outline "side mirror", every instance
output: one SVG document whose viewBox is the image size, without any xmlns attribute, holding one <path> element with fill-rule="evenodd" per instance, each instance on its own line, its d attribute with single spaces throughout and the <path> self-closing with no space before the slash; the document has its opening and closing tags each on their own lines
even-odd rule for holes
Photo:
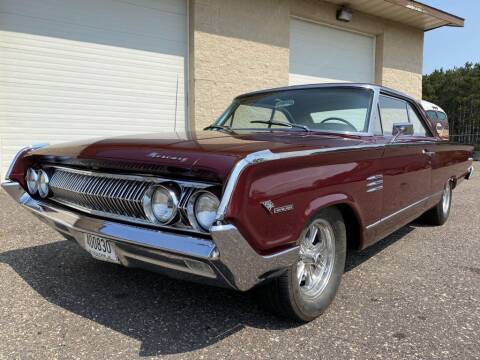
<svg viewBox="0 0 480 360">
<path fill-rule="evenodd" d="M 443 130 L 444 129 L 442 124 L 439 121 L 436 125 L 436 130 L 438 134 L 438 135 L 442 136 Z"/>
<path fill-rule="evenodd" d="M 413 135 L 414 133 L 414 129 L 413 124 L 409 123 L 394 123 L 393 126 L 392 132 L 393 138 L 391 142 L 395 142 L 399 136 L 404 135 Z"/>
</svg>

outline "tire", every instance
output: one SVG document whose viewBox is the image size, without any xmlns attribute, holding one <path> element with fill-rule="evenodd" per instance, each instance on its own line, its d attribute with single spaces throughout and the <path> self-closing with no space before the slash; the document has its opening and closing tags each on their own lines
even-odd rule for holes
<svg viewBox="0 0 480 360">
<path fill-rule="evenodd" d="M 270 282 L 260 289 L 261 300 L 272 312 L 281 317 L 301 322 L 308 322 L 323 314 L 333 300 L 339 287 L 345 266 L 347 243 L 346 229 L 343 217 L 339 210 L 335 208 L 328 208 L 320 211 L 305 227 L 299 239 L 299 259 L 297 263 L 292 265 L 284 274 Z M 314 237 L 315 229 L 317 229 L 317 235 Z"/>
<path fill-rule="evenodd" d="M 422 222 L 431 225 L 436 226 L 440 226 L 444 224 L 447 220 L 449 216 L 450 212 L 453 192 L 452 191 L 452 183 L 450 180 L 445 186 L 442 197 L 437 205 L 431 209 L 426 212 L 421 218 Z"/>
</svg>

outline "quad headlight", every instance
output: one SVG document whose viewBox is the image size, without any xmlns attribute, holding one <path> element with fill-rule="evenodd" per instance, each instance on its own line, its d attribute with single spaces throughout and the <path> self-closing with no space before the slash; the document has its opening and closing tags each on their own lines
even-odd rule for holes
<svg viewBox="0 0 480 360">
<path fill-rule="evenodd" d="M 38 189 L 38 184 L 39 174 L 36 170 L 29 168 L 27 171 L 25 180 L 27 185 L 28 191 L 31 195 L 35 195 L 37 193 Z"/>
<path fill-rule="evenodd" d="M 210 192 L 205 190 L 195 192 L 189 200 L 187 207 L 187 211 L 189 220 L 194 227 L 200 230 L 208 231 L 214 223 L 216 219 L 217 211 L 220 204 L 218 197 L 214 194 Z"/>
<path fill-rule="evenodd" d="M 168 224 L 176 217 L 179 203 L 177 192 L 174 188 L 167 185 L 158 185 L 149 189 L 145 195 L 143 200 L 143 204 L 145 212 L 151 222 L 164 224 Z"/>
<path fill-rule="evenodd" d="M 49 196 L 50 190 L 49 185 L 50 179 L 48 175 L 44 170 L 40 170 L 38 173 L 38 192 L 40 196 L 40 197 L 45 198 Z"/>
<path fill-rule="evenodd" d="M 39 194 L 41 198 L 46 198 L 50 193 L 50 188 L 49 186 L 50 178 L 46 171 L 42 170 L 36 170 L 29 168 L 26 175 L 26 182 L 28 190 L 31 195 Z"/>
</svg>

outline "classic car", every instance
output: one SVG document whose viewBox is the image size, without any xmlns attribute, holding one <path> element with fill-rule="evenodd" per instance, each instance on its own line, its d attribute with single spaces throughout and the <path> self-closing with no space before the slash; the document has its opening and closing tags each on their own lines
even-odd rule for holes
<svg viewBox="0 0 480 360">
<path fill-rule="evenodd" d="M 426 113 L 427 117 L 433 124 L 437 131 L 439 135 L 442 139 L 449 140 L 449 124 L 448 117 L 445 111 L 439 106 L 433 103 L 423 100 L 421 102 L 422 106 Z"/>
<path fill-rule="evenodd" d="M 418 101 L 402 93 L 383 87 L 365 84 L 324 84 L 288 87 L 259 91 L 238 96 L 218 120 L 202 131 L 188 132 L 180 137 L 161 134 L 129 136 L 93 141 L 84 141 L 48 146 L 31 146 L 20 151 L 12 163 L 3 187 L 19 203 L 68 239 L 76 242 L 96 259 L 160 272 L 175 277 L 245 291 L 255 288 L 263 294 L 262 299 L 275 313 L 301 321 L 310 321 L 324 312 L 335 297 L 344 270 L 347 252 L 369 246 L 417 218 L 434 225 L 443 225 L 449 216 L 453 190 L 473 173 L 471 146 L 450 143 L 440 139 Z"/>
</svg>

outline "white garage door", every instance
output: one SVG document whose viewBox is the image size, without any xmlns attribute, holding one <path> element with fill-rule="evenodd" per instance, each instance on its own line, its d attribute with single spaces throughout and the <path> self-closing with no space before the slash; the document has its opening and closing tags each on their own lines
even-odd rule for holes
<svg viewBox="0 0 480 360">
<path fill-rule="evenodd" d="M 296 19 L 292 19 L 290 29 L 290 85 L 331 82 L 374 82 L 374 61 L 375 41 L 373 37 L 363 35 Z"/>
<path fill-rule="evenodd" d="M 86 138 L 120 135 L 131 133 L 185 131 L 185 126 L 187 33 L 186 0 L 0 0 L 0 170 L 3 174 L 14 153 L 24 145 L 47 142 L 54 143 Z"/>
</svg>

